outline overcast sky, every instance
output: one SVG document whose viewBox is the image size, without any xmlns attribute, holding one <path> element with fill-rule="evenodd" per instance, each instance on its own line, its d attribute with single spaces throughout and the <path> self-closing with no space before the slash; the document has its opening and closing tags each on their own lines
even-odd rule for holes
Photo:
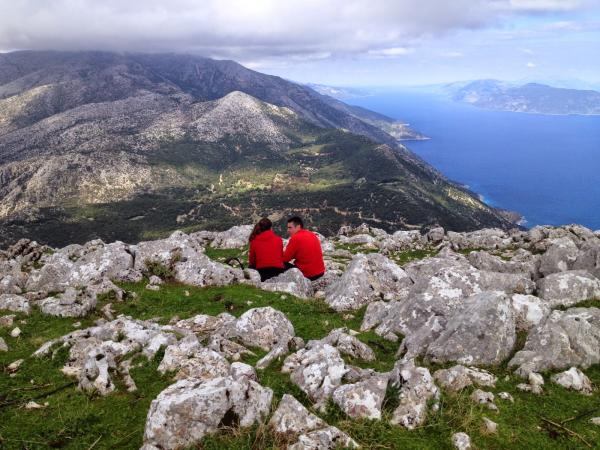
<svg viewBox="0 0 600 450">
<path fill-rule="evenodd" d="M 600 83 L 600 0 L 233 0 L 0 0 L 0 52 L 21 49 L 97 49 L 127 51 L 175 51 L 236 60 L 257 70 L 304 82 L 309 81 L 333 85 L 382 86 L 431 83 L 481 78 L 524 79 L 547 81 L 576 79 Z"/>
</svg>

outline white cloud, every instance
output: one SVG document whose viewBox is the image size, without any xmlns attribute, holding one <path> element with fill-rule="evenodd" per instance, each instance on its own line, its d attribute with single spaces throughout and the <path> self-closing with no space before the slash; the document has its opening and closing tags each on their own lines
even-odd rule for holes
<svg viewBox="0 0 600 450">
<path fill-rule="evenodd" d="M 213 56 L 257 61 L 262 58 L 295 57 L 315 60 L 343 55 L 367 54 L 371 57 L 392 58 L 408 55 L 423 38 L 445 34 L 454 30 L 479 28 L 494 24 L 518 14 L 571 10 L 586 7 L 589 2 L 585 0 L 329 0 L 125 0 L 0 0 L 0 48 L 59 49 L 98 49 L 136 51 L 169 51 L 192 52 Z"/>
<path fill-rule="evenodd" d="M 393 58 L 397 57 L 404 56 L 414 53 L 414 48 L 402 47 L 393 47 L 389 48 L 379 49 L 370 50 L 367 52 L 369 56 L 381 58 Z"/>
<path fill-rule="evenodd" d="M 520 51 L 524 53 L 529 55 L 533 55 L 534 53 L 535 52 L 531 49 L 527 48 L 521 48 Z"/>
<path fill-rule="evenodd" d="M 531 68 L 535 68 L 536 66 L 536 64 L 530 61 L 531 62 L 527 62 L 526 67 Z"/>
</svg>

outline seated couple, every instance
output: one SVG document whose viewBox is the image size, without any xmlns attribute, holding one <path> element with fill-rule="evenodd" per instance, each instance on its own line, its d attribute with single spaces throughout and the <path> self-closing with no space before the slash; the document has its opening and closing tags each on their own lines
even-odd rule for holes
<svg viewBox="0 0 600 450">
<path fill-rule="evenodd" d="M 282 238 L 272 231 L 272 222 L 267 218 L 261 219 L 255 226 L 250 236 L 249 266 L 260 273 L 261 281 L 274 277 L 293 267 L 298 268 L 307 279 L 314 280 L 320 278 L 325 272 L 325 268 L 320 241 L 316 234 L 304 229 L 303 220 L 299 217 L 291 217 L 287 223 L 287 231 L 290 237 L 284 252 Z"/>
</svg>

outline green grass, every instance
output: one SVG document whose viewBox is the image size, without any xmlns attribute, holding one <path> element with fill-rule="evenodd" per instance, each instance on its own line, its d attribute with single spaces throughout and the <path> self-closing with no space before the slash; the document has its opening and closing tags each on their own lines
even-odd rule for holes
<svg viewBox="0 0 600 450">
<path fill-rule="evenodd" d="M 401 266 L 415 260 L 419 260 L 428 257 L 432 257 L 437 254 L 437 250 L 429 250 L 424 249 L 422 250 L 411 250 L 400 252 L 393 253 L 389 257 L 399 265 Z"/>
<path fill-rule="evenodd" d="M 246 267 L 248 264 L 248 245 L 242 248 L 228 249 L 223 249 L 215 248 L 209 245 L 205 247 L 205 254 L 210 258 L 216 261 L 223 263 L 232 258 L 238 258 Z"/>
<path fill-rule="evenodd" d="M 161 355 L 132 371 L 139 392 L 127 393 L 116 376 L 117 391 L 106 397 L 83 394 L 72 385 L 51 393 L 73 381 L 59 372 L 67 356 L 66 350 L 59 351 L 55 358 L 30 358 L 31 353 L 47 340 L 61 336 L 73 330 L 72 324 L 80 319 L 53 318 L 35 312 L 28 316 L 17 314 L 17 325 L 24 331 L 18 339 L 10 338 L 8 329 L 0 329 L 0 334 L 10 346 L 9 353 L 0 353 L 0 448 L 12 449 L 81 448 L 107 449 L 118 448 L 140 448 L 147 411 L 152 399 L 173 381 L 167 376 L 162 376 L 156 371 Z M 547 374 L 544 395 L 538 396 L 517 391 L 515 385 L 522 381 L 510 374 L 505 365 L 493 369 L 500 379 L 493 392 L 508 391 L 515 397 L 515 404 L 496 399 L 501 412 L 494 413 L 471 402 L 468 397 L 472 389 L 456 394 L 443 393 L 438 413 L 431 412 L 425 425 L 413 431 L 390 425 L 388 421 L 397 402 L 391 389 L 384 405 L 384 421 L 350 420 L 333 404 L 321 415 L 325 420 L 347 432 L 367 449 L 430 449 L 451 448 L 450 437 L 453 432 L 464 431 L 470 435 L 476 448 L 497 449 L 543 449 L 588 448 L 574 437 L 566 435 L 557 428 L 543 424 L 542 417 L 557 422 L 578 417 L 564 424 L 599 449 L 600 429 L 588 423 L 589 416 L 600 415 L 600 400 L 597 394 L 589 397 L 568 391 L 551 383 Z M 285 313 L 294 325 L 297 334 L 307 340 L 325 336 L 332 329 L 343 326 L 358 329 L 365 310 L 357 311 L 351 317 L 331 311 L 321 300 L 302 301 L 286 294 L 266 292 L 247 286 L 200 288 L 168 284 L 159 291 L 146 291 L 143 283 L 122 285 L 125 289 L 138 293 L 137 299 L 113 304 L 114 311 L 142 319 L 160 317 L 163 324 L 176 315 L 183 319 L 200 313 L 215 315 L 226 311 L 236 316 L 251 308 L 269 305 Z M 261 449 L 280 448 L 282 444 L 263 424 L 246 430 L 225 429 L 201 442 L 204 449 Z M 259 372 L 260 382 L 274 390 L 275 398 L 273 410 L 283 393 L 291 393 L 308 407 L 311 403 L 288 376 L 279 372 L 283 361 L 276 361 L 267 370 Z M 350 363 L 383 371 L 392 369 L 398 344 L 387 342 L 370 331 L 357 336 L 377 353 L 377 361 L 370 363 L 345 359 Z M 481 430 L 483 415 L 499 423 L 499 434 L 487 437 Z M 15 377 L 8 377 L 4 368 L 19 357 L 26 359 Z M 19 407 L 29 400 L 48 393 L 35 401 L 50 404 L 41 410 L 26 410 Z M 600 366 L 596 365 L 585 371 L 595 385 L 600 386 Z M 89 326 L 100 316 L 94 314 L 81 320 L 83 327 Z M 255 363 L 265 352 L 257 351 L 246 362 Z M 16 400 L 14 405 L 3 405 Z"/>
</svg>

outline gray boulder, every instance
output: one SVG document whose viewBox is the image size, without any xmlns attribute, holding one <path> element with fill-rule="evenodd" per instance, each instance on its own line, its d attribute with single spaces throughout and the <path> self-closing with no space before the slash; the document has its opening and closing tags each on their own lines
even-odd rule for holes
<svg viewBox="0 0 600 450">
<path fill-rule="evenodd" d="M 8 347 L 5 341 L 1 336 L 0 339 L 0 352 L 7 352 L 9 348 Z"/>
<path fill-rule="evenodd" d="M 347 328 L 340 328 L 331 331 L 328 336 L 322 339 L 323 342 L 336 347 L 341 353 L 349 356 L 367 361 L 374 361 L 376 358 L 374 351 L 367 345 L 354 336 L 350 335 Z"/>
<path fill-rule="evenodd" d="M 535 296 L 531 295 L 515 294 L 511 296 L 513 310 L 514 312 L 517 330 L 526 331 L 537 325 L 549 315 L 551 311 L 551 309 L 547 302 Z"/>
<path fill-rule="evenodd" d="M 473 367 L 466 367 L 459 364 L 448 369 L 439 369 L 434 374 L 434 379 L 440 386 L 449 391 L 456 392 L 463 390 L 465 388 L 473 385 L 489 387 L 494 387 L 497 379 L 494 375 L 484 370 Z"/>
<path fill-rule="evenodd" d="M 76 289 L 69 286 L 64 292 L 40 301 L 38 305 L 42 313 L 49 315 L 61 317 L 83 317 L 93 310 L 96 306 L 97 300 L 96 295 L 90 293 L 85 289 Z"/>
<path fill-rule="evenodd" d="M 544 276 L 559 272 L 563 272 L 572 269 L 578 255 L 578 248 L 574 241 L 568 237 L 561 237 L 550 241 L 547 250 L 541 257 L 539 271 Z"/>
<path fill-rule="evenodd" d="M 543 321 L 530 331 L 523 349 L 515 354 L 509 363 L 509 367 L 514 367 L 519 375 L 527 377 L 529 373 L 551 370 L 559 370 L 574 366 L 586 368 L 594 364 L 600 363 L 600 308 L 572 308 L 565 311 L 555 310 Z"/>
<path fill-rule="evenodd" d="M 233 324 L 230 333 L 241 341 L 243 345 L 254 347 L 259 347 L 266 351 L 270 350 L 278 345 L 287 346 L 289 342 L 294 336 L 294 327 L 284 314 L 270 307 L 262 307 L 248 310 L 237 319 Z"/>
<path fill-rule="evenodd" d="M 600 298 L 600 280 L 586 271 L 570 270 L 551 274 L 537 281 L 538 289 L 538 295 L 546 301 L 551 306 L 571 306 L 579 302 L 590 299 Z"/>
<path fill-rule="evenodd" d="M 438 363 L 454 361 L 464 364 L 499 364 L 510 355 L 516 341 L 516 327 L 514 315 L 510 298 L 501 292 L 484 292 L 475 295 L 465 300 L 464 307 L 448 317 L 447 325 L 436 340 L 429 345 L 425 354 L 425 359 Z"/>
<path fill-rule="evenodd" d="M 299 269 L 293 268 L 277 276 L 272 278 L 261 284 L 261 288 L 268 291 L 272 291 L 285 292 L 293 295 L 299 298 L 307 299 L 313 296 L 313 289 L 311 281 L 305 277 Z"/>
<path fill-rule="evenodd" d="M 0 310 L 7 310 L 13 312 L 22 312 L 29 315 L 31 308 L 29 301 L 25 298 L 21 296 L 14 294 L 0 294 Z"/>
<path fill-rule="evenodd" d="M 177 449 L 190 447 L 198 444 L 205 435 L 216 432 L 229 415 L 233 415 L 239 419 L 239 426 L 245 428 L 261 422 L 269 413 L 273 391 L 245 377 L 235 379 L 229 375 L 205 381 L 192 378 L 181 380 L 165 389 L 152 402 L 147 417 L 143 440 L 145 449 Z"/>
<path fill-rule="evenodd" d="M 228 375 L 230 371 L 230 364 L 222 355 L 210 349 L 202 347 L 195 336 L 189 335 L 180 341 L 170 345 L 165 350 L 165 354 L 157 370 L 162 373 L 169 372 L 176 372 L 176 379 L 192 378 L 206 380 Z"/>
<path fill-rule="evenodd" d="M 377 420 L 381 419 L 381 410 L 387 388 L 389 375 L 385 374 L 378 374 L 353 384 L 346 384 L 339 387 L 334 391 L 332 396 L 333 400 L 349 417 L 357 419 L 365 418 Z"/>
<path fill-rule="evenodd" d="M 572 367 L 568 370 L 554 375 L 550 378 L 553 382 L 568 389 L 580 392 L 587 395 L 591 395 L 593 391 L 593 387 L 590 380 L 582 371 L 575 367 Z"/>
<path fill-rule="evenodd" d="M 373 301 L 380 300 L 403 299 L 407 298 L 412 282 L 407 274 L 398 266 L 386 257 L 377 253 L 367 255 L 361 254 L 356 255 L 342 276 L 338 281 L 329 286 L 326 292 L 326 301 L 335 311 L 356 310 Z"/>
<path fill-rule="evenodd" d="M 292 381 L 303 390 L 318 407 L 323 408 L 335 389 L 341 385 L 343 376 L 348 370 L 338 350 L 330 345 L 319 341 L 310 341 L 306 347 L 288 356 L 285 360 L 282 369 L 282 373 L 289 373 Z"/>
<path fill-rule="evenodd" d="M 355 448 L 359 445 L 347 435 L 338 429 L 327 425 L 322 419 L 311 413 L 299 402 L 292 396 L 288 394 L 284 394 L 280 402 L 269 423 L 274 432 L 280 436 L 288 442 L 297 441 L 286 448 L 290 449 L 303 450 L 309 449 L 330 450 L 341 448 Z"/>
<path fill-rule="evenodd" d="M 585 270 L 600 279 L 600 239 L 595 240 L 586 242 L 581 246 L 577 255 L 577 259 L 573 265 L 573 270 Z"/>
<path fill-rule="evenodd" d="M 396 425 L 400 425 L 408 429 L 413 429 L 424 424 L 426 420 L 428 403 L 431 399 L 437 403 L 440 393 L 428 369 L 423 367 L 416 367 L 413 360 L 399 360 L 395 365 L 390 376 L 390 381 L 391 385 L 399 390 L 399 405 L 394 411 L 390 422 Z"/>
<path fill-rule="evenodd" d="M 240 226 L 235 226 L 225 231 L 217 233 L 216 234 L 212 242 L 211 246 L 215 248 L 226 249 L 240 248 L 245 246 L 248 242 L 251 233 L 253 229 L 253 225 L 242 225 Z"/>
</svg>

